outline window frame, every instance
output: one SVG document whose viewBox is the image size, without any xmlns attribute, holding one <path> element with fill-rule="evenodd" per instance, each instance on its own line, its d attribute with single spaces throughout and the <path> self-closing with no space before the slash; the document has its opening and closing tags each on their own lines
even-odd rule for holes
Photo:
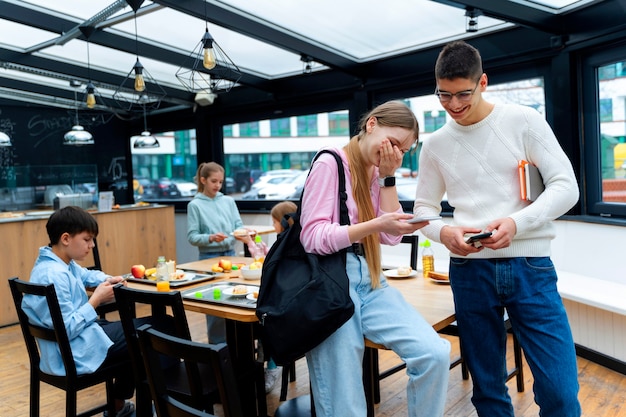
<svg viewBox="0 0 626 417">
<path fill-rule="evenodd" d="M 581 85 L 580 95 L 582 102 L 582 118 L 578 121 L 582 134 L 580 146 L 582 170 L 580 180 L 583 184 L 581 196 L 584 200 L 583 209 L 583 214 L 605 218 L 626 218 L 626 203 L 603 202 L 602 191 L 602 165 L 600 121 L 599 74 L 597 68 L 626 59 L 626 45 L 622 44 L 607 49 L 595 51 L 581 58 Z"/>
</svg>

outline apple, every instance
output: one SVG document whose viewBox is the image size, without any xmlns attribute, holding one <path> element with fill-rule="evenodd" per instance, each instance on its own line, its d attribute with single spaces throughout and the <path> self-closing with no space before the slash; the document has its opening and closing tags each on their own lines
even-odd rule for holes
<svg viewBox="0 0 626 417">
<path fill-rule="evenodd" d="M 232 269 L 232 262 L 229 260 L 224 259 L 220 259 L 219 264 L 219 265 L 224 271 L 228 271 Z"/>
<path fill-rule="evenodd" d="M 136 278 L 144 278 L 146 269 L 144 265 L 138 264 L 137 265 L 133 265 L 131 268 L 131 274 Z"/>
</svg>

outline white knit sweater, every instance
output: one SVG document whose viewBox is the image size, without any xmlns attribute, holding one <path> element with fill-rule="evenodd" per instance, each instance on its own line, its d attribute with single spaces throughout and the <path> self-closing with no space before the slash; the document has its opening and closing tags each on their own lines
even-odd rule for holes
<svg viewBox="0 0 626 417">
<path fill-rule="evenodd" d="M 550 241 L 556 235 L 552 221 L 565 213 L 578 201 L 579 191 L 571 163 L 561 148 L 549 125 L 539 113 L 530 107 L 506 104 L 497 104 L 486 118 L 470 126 L 462 126 L 452 120 L 425 140 L 420 154 L 419 173 L 414 212 L 421 215 L 438 214 L 441 210 L 440 202 L 446 192 L 448 202 L 454 209 L 453 224 L 461 226 L 483 228 L 495 219 L 509 217 L 516 221 L 517 233 L 510 247 L 494 251 L 488 248 L 467 257 L 476 258 L 529 257 L 550 255 Z M 518 161 L 524 159 L 538 166 L 547 189 L 532 204 L 521 200 L 518 172 Z M 440 231 L 446 224 L 441 221 L 434 221 L 421 230 L 430 240 L 439 241 Z"/>
</svg>

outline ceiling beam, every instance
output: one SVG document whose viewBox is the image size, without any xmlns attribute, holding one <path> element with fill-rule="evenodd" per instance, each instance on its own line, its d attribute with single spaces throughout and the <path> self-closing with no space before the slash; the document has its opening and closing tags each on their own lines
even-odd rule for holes
<svg viewBox="0 0 626 417">
<path fill-rule="evenodd" d="M 203 0 L 189 0 L 185 1 L 175 0 L 154 0 L 154 2 L 195 17 L 237 32 L 249 37 L 299 55 L 309 55 L 314 61 L 354 76 L 360 77 L 358 63 L 348 58 L 339 51 L 334 51 L 327 47 L 323 47 L 311 39 L 307 39 L 283 28 L 278 27 L 270 22 L 264 21 L 257 17 L 245 13 L 240 10 L 235 11 L 212 3 L 207 3 Z"/>
</svg>

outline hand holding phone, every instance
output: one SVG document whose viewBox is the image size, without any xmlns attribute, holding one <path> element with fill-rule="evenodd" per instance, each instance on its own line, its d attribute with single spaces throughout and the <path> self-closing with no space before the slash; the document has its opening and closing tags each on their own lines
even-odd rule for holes
<svg viewBox="0 0 626 417">
<path fill-rule="evenodd" d="M 469 236 L 464 243 L 471 244 L 478 242 L 482 239 L 488 238 L 492 236 L 493 232 L 494 231 L 490 232 L 486 232 Z"/>
<path fill-rule="evenodd" d="M 441 216 L 416 216 L 411 219 L 407 220 L 407 223 L 418 223 L 427 221 L 438 220 L 442 218 Z"/>
</svg>

